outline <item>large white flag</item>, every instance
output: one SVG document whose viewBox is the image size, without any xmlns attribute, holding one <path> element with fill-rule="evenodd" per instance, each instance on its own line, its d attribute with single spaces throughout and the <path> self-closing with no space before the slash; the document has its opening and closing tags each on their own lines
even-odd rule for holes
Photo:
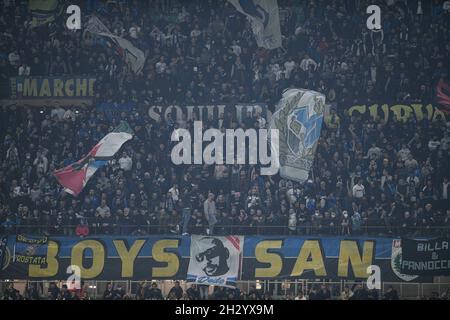
<svg viewBox="0 0 450 320">
<path fill-rule="evenodd" d="M 253 32 L 256 38 L 257 43 L 259 47 L 263 47 L 269 49 L 274 49 L 280 47 L 282 43 L 281 38 L 279 11 L 277 3 L 277 0 L 228 0 L 237 10 L 246 16 L 250 20 Z"/>
<path fill-rule="evenodd" d="M 126 62 L 126 63 L 130 65 L 134 73 L 139 73 L 142 69 L 144 65 L 145 61 L 145 54 L 141 50 L 137 48 L 129 41 L 121 37 L 115 35 L 111 33 L 107 27 L 95 16 L 91 16 L 88 22 L 87 22 L 85 30 L 91 33 L 107 37 L 111 39 L 120 48 Z"/>
<path fill-rule="evenodd" d="M 270 129 L 279 129 L 279 144 L 280 176 L 287 179 L 303 182 L 308 179 L 309 170 L 312 166 L 314 159 L 318 141 L 320 137 L 324 111 L 325 107 L 325 95 L 314 91 L 303 89 L 288 89 L 284 93 L 277 107 L 277 111 L 272 115 Z"/>
<path fill-rule="evenodd" d="M 187 281 L 199 284 L 222 286 L 234 286 L 238 278 L 244 237 L 240 236 L 227 236 L 223 237 L 205 236 L 199 236 L 191 235 L 190 258 L 187 277 Z"/>
</svg>

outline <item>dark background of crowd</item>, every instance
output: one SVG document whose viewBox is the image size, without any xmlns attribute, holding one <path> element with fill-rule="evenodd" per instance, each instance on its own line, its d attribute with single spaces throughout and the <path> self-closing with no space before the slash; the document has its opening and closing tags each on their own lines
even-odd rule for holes
<svg viewBox="0 0 450 320">
<path fill-rule="evenodd" d="M 376 289 L 368 289 L 364 284 L 358 283 L 341 287 L 327 284 L 313 284 L 308 288 L 299 288 L 297 292 L 290 290 L 286 291 L 284 295 L 274 297 L 270 290 L 266 292 L 252 284 L 246 292 L 238 288 L 214 287 L 211 295 L 207 286 L 192 284 L 183 289 L 179 281 L 176 280 L 166 296 L 155 282 L 144 282 L 136 284 L 135 288 L 128 293 L 121 284 L 107 283 L 105 289 L 99 297 L 103 300 L 260 300 L 265 301 L 276 300 L 398 300 L 402 298 L 393 286 L 388 286 L 383 293 Z M 64 285 L 60 287 L 54 282 L 50 282 L 47 290 L 36 283 L 28 283 L 22 295 L 11 283 L 4 289 L 2 299 L 7 300 L 87 300 L 96 298 L 89 291 L 87 287 L 83 282 L 80 289 L 71 289 Z M 450 286 L 440 294 L 436 292 L 416 298 L 423 300 L 450 300 L 450 295 Z"/>
<path fill-rule="evenodd" d="M 96 75 L 95 104 L 135 102 L 137 108 L 111 118 L 94 109 L 61 109 L 2 107 L 0 113 L 0 223 L 2 232 L 46 233 L 84 236 L 90 233 L 105 234 L 205 233 L 207 229 L 215 234 L 313 234 L 317 235 L 360 234 L 383 235 L 415 234 L 428 235 L 449 234 L 450 212 L 448 204 L 449 126 L 443 121 L 397 121 L 391 118 L 387 124 L 377 120 L 345 116 L 344 109 L 356 103 L 430 103 L 437 80 L 448 76 L 450 44 L 449 37 L 449 13 L 442 10 L 442 1 L 422 1 L 418 12 L 418 1 L 374 1 L 382 7 L 382 32 L 371 32 L 366 29 L 366 7 L 373 1 L 279 1 L 284 48 L 270 51 L 258 48 L 246 19 L 224 1 L 70 1 L 80 5 L 83 16 L 95 12 L 111 31 L 126 38 L 145 52 L 147 59 L 142 73 L 134 75 L 115 50 L 101 39 L 84 37 L 82 31 L 75 32 L 65 29 L 65 14 L 54 23 L 32 29 L 26 2 L 4 1 L 0 6 L 0 81 L 4 88 L 10 77 L 20 75 Z M 279 176 L 262 177 L 255 166 L 173 166 L 170 159 L 170 135 L 176 126 L 192 127 L 192 121 L 178 123 L 172 119 L 152 120 L 147 115 L 148 105 L 169 104 L 190 105 L 206 103 L 265 102 L 272 108 L 288 87 L 307 88 L 324 93 L 332 107 L 331 114 L 325 121 L 310 179 L 304 185 L 283 180 Z M 81 158 L 123 119 L 134 129 L 135 138 L 126 144 L 116 159 L 100 170 L 76 199 L 63 192 L 51 172 Z M 221 119 L 204 119 L 205 127 L 262 128 L 267 120 L 250 113 L 239 123 L 228 113 Z M 204 202 L 212 192 L 215 209 L 204 212 Z"/>
</svg>

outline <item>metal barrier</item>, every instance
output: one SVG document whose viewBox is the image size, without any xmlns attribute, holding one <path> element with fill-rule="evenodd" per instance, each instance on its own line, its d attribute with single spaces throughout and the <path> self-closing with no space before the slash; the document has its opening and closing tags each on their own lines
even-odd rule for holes
<svg viewBox="0 0 450 320">
<path fill-rule="evenodd" d="M 441 226 L 425 227 L 423 226 L 403 228 L 398 226 L 364 226 L 357 230 L 339 227 L 329 227 L 308 225 L 298 226 L 293 229 L 287 226 L 271 225 L 221 225 L 220 223 L 215 225 L 215 235 L 228 235 L 232 234 L 253 235 L 297 235 L 338 236 L 338 235 L 369 236 L 450 236 L 450 226 Z M 172 235 L 182 233 L 179 227 L 167 225 L 128 225 L 112 224 L 106 227 L 97 225 L 96 223 L 89 223 L 89 235 L 132 235 L 134 232 L 136 235 L 151 234 L 168 234 Z M 15 225 L 8 229 L 0 228 L 0 234 L 16 234 L 23 233 L 28 234 L 62 236 L 76 236 L 76 225 L 61 225 L 56 228 L 54 225 Z M 207 225 L 202 229 L 195 229 L 193 234 L 206 234 Z"/>
</svg>

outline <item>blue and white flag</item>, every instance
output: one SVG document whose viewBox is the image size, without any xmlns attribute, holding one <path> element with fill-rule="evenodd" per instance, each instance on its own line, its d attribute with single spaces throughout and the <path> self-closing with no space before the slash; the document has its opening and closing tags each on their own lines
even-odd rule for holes
<svg viewBox="0 0 450 320">
<path fill-rule="evenodd" d="M 115 35 L 111 33 L 107 27 L 95 16 L 91 16 L 87 23 L 85 27 L 85 31 L 98 35 L 106 37 L 110 39 L 117 47 L 121 56 L 122 56 L 125 61 L 131 68 L 133 72 L 137 74 L 142 71 L 144 66 L 146 57 L 143 51 L 133 45 L 131 42 L 124 38 Z"/>
<path fill-rule="evenodd" d="M 314 91 L 303 89 L 288 89 L 284 93 L 277 107 L 277 111 L 272 115 L 270 129 L 279 129 L 279 145 L 280 177 L 300 182 L 306 181 L 313 163 L 318 141 L 320 137 L 324 111 L 325 107 L 325 95 Z"/>
<path fill-rule="evenodd" d="M 259 47 L 263 47 L 267 49 L 274 49 L 282 46 L 282 44 L 280 27 L 279 12 L 277 0 L 228 0 L 236 9 L 247 17 L 251 23 L 252 29 Z"/>
<path fill-rule="evenodd" d="M 187 281 L 199 284 L 221 286 L 235 286 L 237 280 L 239 275 L 241 257 L 244 241 L 244 237 L 240 236 L 228 236 L 224 237 L 204 236 L 191 235 L 190 258 L 187 277 Z"/>
</svg>

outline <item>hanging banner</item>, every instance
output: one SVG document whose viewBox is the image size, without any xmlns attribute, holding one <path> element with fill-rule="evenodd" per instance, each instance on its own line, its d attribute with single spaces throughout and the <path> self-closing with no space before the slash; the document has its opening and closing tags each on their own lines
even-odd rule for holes
<svg viewBox="0 0 450 320">
<path fill-rule="evenodd" d="M 157 121 L 163 116 L 167 121 L 170 116 L 174 116 L 177 121 L 183 120 L 183 116 L 186 116 L 186 120 L 192 120 L 194 116 L 199 120 L 204 120 L 211 118 L 215 120 L 219 119 L 221 114 L 225 115 L 229 114 L 239 122 L 243 120 L 249 112 L 253 115 L 259 113 L 268 123 L 271 117 L 271 113 L 268 109 L 267 103 L 238 103 L 236 104 L 227 104 L 205 105 L 189 105 L 185 106 L 181 105 L 170 105 L 166 106 L 156 105 L 150 106 L 148 110 L 148 114 L 151 119 Z"/>
<path fill-rule="evenodd" d="M 96 79 L 92 77 L 70 77 L 62 76 L 60 77 L 16 77 L 10 78 L 10 96 L 8 100 L 2 100 L 2 104 L 9 105 L 39 107 L 45 106 L 52 107 L 77 106 L 79 107 L 92 105 L 95 94 L 94 87 Z"/>
<path fill-rule="evenodd" d="M 402 239 L 401 242 L 402 249 L 401 270 L 403 274 L 411 275 L 450 276 L 450 247 L 449 249 L 450 239 L 446 238 L 438 238 L 434 239 L 421 240 L 409 239 Z"/>
<path fill-rule="evenodd" d="M 209 236 L 191 236 L 190 258 L 187 276 L 187 281 L 199 284 L 225 286 L 233 286 L 238 279 L 241 256 L 244 242 L 243 237 L 239 236 L 213 237 Z"/>
<path fill-rule="evenodd" d="M 4 236 L 0 238 L 0 274 L 1 272 L 4 264 L 4 260 L 6 260 L 7 245 L 8 237 L 6 236 Z"/>
<path fill-rule="evenodd" d="M 151 235 L 138 237 L 128 236 L 49 237 L 46 245 L 42 245 L 34 251 L 34 255 L 45 256 L 45 264 L 33 264 L 20 262 L 14 259 L 14 253 L 25 255 L 26 249 L 32 243 L 21 241 L 18 245 L 16 236 L 9 236 L 4 257 L 3 269 L 0 273 L 0 279 L 51 280 L 66 280 L 73 272 L 67 273 L 68 267 L 79 266 L 82 280 L 134 280 L 138 281 L 154 279 L 165 280 L 187 280 L 205 283 L 224 284 L 230 286 L 237 280 L 309 279 L 362 280 L 369 278 L 368 267 L 374 265 L 380 268 L 382 281 L 393 282 L 432 282 L 432 276 L 417 276 L 405 275 L 400 271 L 401 263 L 400 239 L 369 237 L 322 237 L 272 236 L 234 236 L 224 237 L 202 236 L 177 236 Z M 25 236 L 29 239 L 34 237 Z"/>
<path fill-rule="evenodd" d="M 16 238 L 13 257 L 14 262 L 36 265 L 46 265 L 48 238 L 45 236 L 43 237 L 27 236 L 19 234 Z"/>
<path fill-rule="evenodd" d="M 60 5 L 58 0 L 29 0 L 28 4 L 28 8 L 32 15 L 32 19 L 31 26 L 35 27 L 54 21 L 57 16 L 61 14 L 63 7 L 64 6 Z"/>
<path fill-rule="evenodd" d="M 392 241 L 391 262 L 391 267 L 396 276 L 404 281 L 414 281 L 414 280 L 419 277 L 417 275 L 413 275 L 402 273 L 401 263 L 402 261 L 402 251 L 401 240 L 399 239 L 395 239 Z"/>
<path fill-rule="evenodd" d="M 280 176 L 287 179 L 303 182 L 308 179 L 309 171 L 312 166 L 314 159 L 318 141 L 320 137 L 325 107 L 325 95 L 314 91 L 302 89 L 288 89 L 284 93 L 277 107 L 277 111 L 273 115 L 271 121 L 270 129 L 279 129 L 279 135 Z"/>
<path fill-rule="evenodd" d="M 432 104 L 423 104 L 419 103 L 405 104 L 396 104 L 378 103 L 380 104 L 364 105 L 366 104 L 352 106 L 344 111 L 348 116 L 361 115 L 365 118 L 381 119 L 385 122 L 387 122 L 395 117 L 398 121 L 405 122 L 414 117 L 418 122 L 426 119 L 430 121 L 437 121 L 446 120 L 446 114 L 437 107 Z"/>
</svg>

